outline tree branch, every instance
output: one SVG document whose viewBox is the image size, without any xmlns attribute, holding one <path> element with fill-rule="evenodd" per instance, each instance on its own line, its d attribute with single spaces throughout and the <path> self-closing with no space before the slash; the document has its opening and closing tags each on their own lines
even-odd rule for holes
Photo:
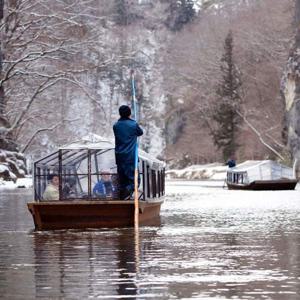
<svg viewBox="0 0 300 300">
<path fill-rule="evenodd" d="M 277 151 L 264 140 L 261 133 L 248 121 L 245 115 L 240 112 L 241 111 L 236 110 L 236 112 L 244 121 L 249 127 L 257 136 L 262 144 L 265 146 L 278 157 L 282 160 L 284 160 L 284 157 Z"/>
<path fill-rule="evenodd" d="M 52 131 L 61 125 L 64 121 L 71 122 L 77 121 L 80 119 L 78 118 L 76 119 L 68 120 L 64 120 L 56 124 L 51 127 L 43 128 L 38 129 L 30 138 L 27 142 L 23 147 L 21 151 L 23 154 L 26 151 L 31 144 L 35 137 L 42 132 L 48 131 Z"/>
</svg>

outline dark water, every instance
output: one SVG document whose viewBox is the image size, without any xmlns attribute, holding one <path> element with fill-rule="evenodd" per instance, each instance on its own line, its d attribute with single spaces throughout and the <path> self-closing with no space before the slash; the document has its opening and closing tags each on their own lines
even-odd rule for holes
<svg viewBox="0 0 300 300">
<path fill-rule="evenodd" d="M 272 192 L 244 192 L 223 190 L 221 186 L 191 182 L 168 183 L 166 201 L 162 208 L 161 225 L 141 228 L 139 238 L 139 248 L 135 247 L 135 237 L 132 229 L 96 230 L 81 231 L 71 230 L 40 232 L 33 232 L 33 223 L 25 205 L 31 198 L 31 190 L 0 191 L 0 299 L 197 299 L 262 299 L 295 300 L 300 298 L 300 190 Z"/>
</svg>

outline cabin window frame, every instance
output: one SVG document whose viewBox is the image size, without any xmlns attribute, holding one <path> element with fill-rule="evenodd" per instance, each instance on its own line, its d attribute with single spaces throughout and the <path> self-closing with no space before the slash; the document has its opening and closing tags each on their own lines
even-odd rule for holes
<svg viewBox="0 0 300 300">
<path fill-rule="evenodd" d="M 34 194 L 34 200 L 38 202 L 49 201 L 95 200 L 104 200 L 103 198 L 97 197 L 93 197 L 92 192 L 93 176 L 97 176 L 98 180 L 102 174 L 108 174 L 117 176 L 117 172 L 104 173 L 98 169 L 99 165 L 97 159 L 103 154 L 109 151 L 113 151 L 113 148 L 107 149 L 80 149 L 60 149 L 34 162 L 33 174 Z M 155 168 L 151 167 L 148 161 L 139 158 L 140 162 L 139 164 L 140 188 L 141 193 L 138 198 L 144 200 L 161 197 L 165 194 L 165 168 L 161 167 Z M 59 200 L 43 200 L 42 198 L 45 188 L 49 183 L 47 179 L 49 174 L 55 174 L 59 176 Z M 73 177 L 76 182 L 76 187 L 80 192 L 75 197 L 65 197 L 63 194 L 63 188 L 68 179 Z M 87 168 L 86 172 L 78 172 L 84 160 L 87 160 Z M 87 191 L 82 184 L 85 177 L 87 177 Z M 92 166 L 93 162 L 96 166 L 94 171 Z M 115 164 L 111 169 L 116 168 Z M 87 197 L 83 197 L 86 193 Z M 93 155 L 96 158 L 92 159 Z"/>
</svg>

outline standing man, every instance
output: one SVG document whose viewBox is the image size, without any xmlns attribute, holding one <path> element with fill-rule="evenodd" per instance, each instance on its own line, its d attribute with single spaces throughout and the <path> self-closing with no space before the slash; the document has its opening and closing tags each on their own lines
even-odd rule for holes
<svg viewBox="0 0 300 300">
<path fill-rule="evenodd" d="M 122 105 L 119 109 L 120 119 L 114 124 L 113 129 L 115 137 L 115 154 L 118 174 L 119 178 L 120 196 L 121 199 L 125 199 L 133 193 L 134 189 L 134 185 L 135 153 L 136 149 L 137 137 L 142 135 L 143 131 L 135 120 L 131 119 L 131 111 L 130 107 L 126 105 Z"/>
</svg>

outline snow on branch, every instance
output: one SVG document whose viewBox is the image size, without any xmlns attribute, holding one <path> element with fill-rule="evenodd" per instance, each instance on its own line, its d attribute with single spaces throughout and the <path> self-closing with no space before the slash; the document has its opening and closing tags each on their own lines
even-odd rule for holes
<svg viewBox="0 0 300 300">
<path fill-rule="evenodd" d="M 39 129 L 35 131 L 23 147 L 21 151 L 22 153 L 26 153 L 25 152 L 31 144 L 35 137 L 42 132 L 48 131 L 52 131 L 59 127 L 64 122 L 72 122 L 77 121 L 80 119 L 78 118 L 74 119 L 72 119 L 70 120 L 66 119 L 50 127 L 42 128 Z"/>
</svg>

